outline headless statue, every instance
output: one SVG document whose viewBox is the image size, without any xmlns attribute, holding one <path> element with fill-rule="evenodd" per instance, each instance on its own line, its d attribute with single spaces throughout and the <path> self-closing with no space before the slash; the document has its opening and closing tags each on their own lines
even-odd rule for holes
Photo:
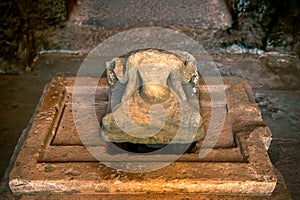
<svg viewBox="0 0 300 200">
<path fill-rule="evenodd" d="M 185 143 L 190 140 L 197 141 L 205 137 L 201 114 L 199 110 L 199 94 L 198 83 L 199 77 L 193 56 L 185 52 L 177 51 L 165 51 L 150 49 L 133 53 L 128 56 L 116 58 L 107 63 L 107 77 L 109 85 L 109 98 L 111 109 L 107 115 L 102 120 L 102 133 L 110 140 L 114 142 L 127 142 L 145 144 L 167 144 L 171 141 L 175 143 Z M 172 139 L 176 136 L 175 141 Z"/>
</svg>

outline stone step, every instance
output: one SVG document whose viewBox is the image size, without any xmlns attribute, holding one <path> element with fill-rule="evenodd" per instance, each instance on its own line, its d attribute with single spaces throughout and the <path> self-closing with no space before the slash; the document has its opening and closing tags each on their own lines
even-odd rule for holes
<svg viewBox="0 0 300 200">
<path fill-rule="evenodd" d="M 88 53 L 99 44 L 109 37 L 121 32 L 134 28 L 149 27 L 166 27 L 183 33 L 197 41 L 207 49 L 213 51 L 220 48 L 222 41 L 223 31 L 232 26 L 232 20 L 231 15 L 227 8 L 224 0 L 169 0 L 165 1 L 155 0 L 116 0 L 112 1 L 108 0 L 80 0 L 74 8 L 68 21 L 65 28 L 55 30 L 50 34 L 41 33 L 44 39 L 43 42 L 47 44 L 47 49 L 52 50 L 58 50 L 79 51 L 84 53 Z M 40 36 L 40 33 L 36 33 Z"/>
<path fill-rule="evenodd" d="M 168 26 L 172 25 L 195 26 L 200 26 L 206 28 L 223 28 L 230 27 L 232 21 L 231 16 L 227 8 L 224 0 L 166 0 L 162 1 L 158 0 L 113 0 L 115 1 L 107 0 L 90 0 L 84 1 L 82 0 L 77 3 L 78 4 L 71 16 L 70 20 L 79 25 L 98 26 L 102 26 L 108 28 L 123 27 L 130 26 L 134 27 L 149 26 Z"/>
</svg>

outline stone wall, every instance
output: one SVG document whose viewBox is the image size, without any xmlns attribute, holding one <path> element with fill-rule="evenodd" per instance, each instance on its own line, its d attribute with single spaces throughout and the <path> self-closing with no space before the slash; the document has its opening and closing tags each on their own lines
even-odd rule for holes
<svg viewBox="0 0 300 200">
<path fill-rule="evenodd" d="M 5 0 L 0 2 L 0 11 L 2 15 L 0 19 L 0 62 L 0 73 L 18 73 L 28 68 L 30 69 L 31 64 L 42 42 L 42 38 L 38 37 L 38 32 L 43 31 L 45 32 L 49 29 L 54 29 L 58 27 L 63 27 L 74 4 L 76 0 Z"/>
<path fill-rule="evenodd" d="M 263 49 L 267 51 L 292 52 L 300 56 L 300 2 L 296 0 L 226 0 L 231 10 L 233 18 L 235 22 L 229 31 L 231 35 L 231 40 L 226 41 L 229 43 L 240 44 L 246 47 L 255 47 Z"/>
</svg>

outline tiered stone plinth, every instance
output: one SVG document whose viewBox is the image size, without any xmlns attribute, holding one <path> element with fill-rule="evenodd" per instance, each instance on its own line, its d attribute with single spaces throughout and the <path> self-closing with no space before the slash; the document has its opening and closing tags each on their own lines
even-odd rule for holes
<svg viewBox="0 0 300 200">
<path fill-rule="evenodd" d="M 226 88 L 228 113 L 225 121 L 225 125 L 216 146 L 202 159 L 198 155 L 202 140 L 196 144 L 196 150 L 189 154 L 184 154 L 175 162 L 157 171 L 141 173 L 131 173 L 119 171 L 109 167 L 100 162 L 90 154 L 82 143 L 75 127 L 73 119 L 71 100 L 75 77 L 56 77 L 46 89 L 32 123 L 28 129 L 28 135 L 11 172 L 9 184 L 12 192 L 25 194 L 40 192 L 71 192 L 89 194 L 109 194 L 118 197 L 123 194 L 142 195 L 161 193 L 185 194 L 189 193 L 193 195 L 207 193 L 218 195 L 266 196 L 271 195 L 276 185 L 277 179 L 267 153 L 271 138 L 271 131 L 264 125 L 259 109 L 255 103 L 251 89 L 247 82 L 239 78 L 224 77 L 224 83 Z M 146 159 L 142 156 L 128 154 L 126 161 L 118 154 L 112 154 L 104 149 L 100 153 L 106 162 L 115 162 L 121 165 L 138 161 L 148 163 L 168 161 L 168 155 L 155 155 L 152 160 Z M 95 104 L 97 116 L 100 122 L 105 113 L 108 102 L 108 89 L 106 81 L 102 79 L 96 90 Z M 210 109 L 209 96 L 205 85 L 200 80 L 200 107 L 205 127 L 210 123 Z M 82 88 L 83 95 L 86 90 Z M 224 110 L 224 105 L 219 107 Z M 91 140 L 89 145 L 94 145 Z"/>
</svg>

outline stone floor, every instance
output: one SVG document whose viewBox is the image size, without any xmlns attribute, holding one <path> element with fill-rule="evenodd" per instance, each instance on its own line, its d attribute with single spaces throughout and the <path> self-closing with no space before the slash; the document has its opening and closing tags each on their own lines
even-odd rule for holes
<svg viewBox="0 0 300 200">
<path fill-rule="evenodd" d="M 300 198 L 300 151 L 299 147 L 300 141 L 300 117 L 299 113 L 300 103 L 300 81 L 298 78 L 300 74 L 300 62 L 294 57 L 289 55 L 271 54 L 256 55 L 250 54 L 216 54 L 212 56 L 223 75 L 239 76 L 249 80 L 251 86 L 252 86 L 263 114 L 264 120 L 271 129 L 273 134 L 273 140 L 269 150 L 270 157 L 273 164 L 281 173 L 286 182 L 287 187 L 294 200 Z M 0 156 L 1 160 L 0 167 L 1 176 L 3 176 L 11 155 L 21 133 L 28 123 L 32 115 L 42 93 L 44 86 L 55 76 L 74 76 L 76 73 L 83 59 L 81 55 L 61 55 L 50 54 L 42 55 L 38 60 L 34 71 L 20 75 L 1 75 L 0 82 L 1 97 L 0 98 L 0 125 L 1 129 L 0 134 Z M 1 183 L 2 191 L 7 191 L 6 184 Z M 4 176 L 4 180 L 8 177 Z"/>
</svg>

